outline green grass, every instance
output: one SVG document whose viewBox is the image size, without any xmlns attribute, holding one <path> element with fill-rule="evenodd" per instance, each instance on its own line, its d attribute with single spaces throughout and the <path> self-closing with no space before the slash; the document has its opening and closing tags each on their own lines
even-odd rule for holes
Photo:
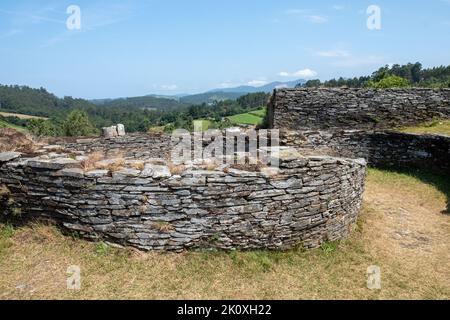
<svg viewBox="0 0 450 320">
<path fill-rule="evenodd" d="M 14 229 L 11 225 L 7 224 L 3 225 L 0 224 L 0 256 L 2 256 L 11 245 L 11 240 L 10 240 L 14 233 Z"/>
<path fill-rule="evenodd" d="M 400 129 L 401 132 L 409 133 L 426 134 L 438 134 L 449 135 L 450 137 L 450 120 L 438 120 L 431 122 L 427 123 L 417 126 L 405 127 Z"/>
<path fill-rule="evenodd" d="M 22 132 L 26 132 L 28 130 L 24 127 L 18 126 L 7 122 L 3 120 L 0 120 L 0 128 L 8 128 L 17 130 Z"/>
<path fill-rule="evenodd" d="M 247 113 L 240 114 L 228 117 L 228 118 L 233 124 L 237 124 L 237 125 L 241 124 L 250 125 L 257 125 L 262 123 L 264 115 L 260 116 L 261 113 L 262 115 L 262 112 L 258 110 L 259 111 L 254 111 Z"/>
<path fill-rule="evenodd" d="M 262 118 L 266 116 L 267 110 L 266 108 L 261 108 L 263 109 L 260 109 L 253 111 L 250 112 L 248 113 Z"/>
</svg>

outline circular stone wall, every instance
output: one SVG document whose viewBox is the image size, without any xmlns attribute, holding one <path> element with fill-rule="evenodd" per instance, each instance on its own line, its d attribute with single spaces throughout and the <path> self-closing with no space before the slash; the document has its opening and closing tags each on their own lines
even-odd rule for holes
<svg viewBox="0 0 450 320">
<path fill-rule="evenodd" d="M 88 239 L 103 240 L 126 246 L 131 246 L 146 250 L 182 250 L 188 248 L 249 249 L 286 249 L 301 245 L 308 248 L 318 247 L 322 242 L 341 239 L 349 234 L 351 225 L 356 221 L 361 206 L 366 170 L 366 161 L 328 157 L 303 157 L 294 152 L 282 152 L 279 169 L 263 168 L 257 172 L 243 171 L 223 166 L 206 170 L 202 167 L 170 168 L 157 161 L 124 161 L 121 168 L 100 170 L 82 170 L 80 162 L 58 152 L 43 157 L 28 159 L 16 154 L 0 154 L 0 185 L 6 186 L 0 198 L 0 204 L 5 212 L 19 212 L 24 217 L 35 217 L 48 218 L 57 222 L 68 231 L 75 232 Z"/>
</svg>

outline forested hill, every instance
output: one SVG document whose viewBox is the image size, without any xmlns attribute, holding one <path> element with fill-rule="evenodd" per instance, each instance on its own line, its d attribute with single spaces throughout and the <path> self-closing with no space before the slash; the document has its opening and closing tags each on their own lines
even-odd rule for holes
<svg viewBox="0 0 450 320">
<path fill-rule="evenodd" d="M 99 106 L 107 108 L 118 108 L 126 110 L 136 109 L 147 110 L 169 111 L 189 106 L 187 103 L 181 103 L 173 99 L 160 98 L 152 96 L 139 97 L 109 100 L 102 100 L 95 103 L 84 99 L 77 99 L 70 97 L 59 98 L 54 95 L 43 88 L 35 89 L 25 86 L 6 86 L 0 85 L 0 110 L 32 115 L 48 117 L 53 117 L 61 113 L 65 113 L 69 110 L 76 109 L 91 109 Z"/>
<path fill-rule="evenodd" d="M 115 107 L 136 108 L 150 110 L 173 111 L 171 110 L 179 109 L 190 105 L 187 103 L 179 102 L 178 100 L 174 99 L 157 97 L 149 95 L 149 96 L 134 97 L 114 99 L 92 100 L 91 102 L 99 106 L 110 107 Z"/>
<path fill-rule="evenodd" d="M 86 101 L 71 99 L 60 99 L 43 88 L 37 89 L 30 88 L 26 86 L 6 86 L 0 85 L 0 110 L 32 115 L 48 117 L 60 112 L 69 107 L 82 104 L 86 105 L 90 104 Z"/>
</svg>

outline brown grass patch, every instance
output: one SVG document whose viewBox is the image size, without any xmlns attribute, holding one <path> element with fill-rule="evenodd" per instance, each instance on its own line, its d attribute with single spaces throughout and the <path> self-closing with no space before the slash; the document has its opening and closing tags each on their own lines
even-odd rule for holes
<svg viewBox="0 0 450 320">
<path fill-rule="evenodd" d="M 157 230 L 161 232 L 166 232 L 164 233 L 170 232 L 174 230 L 174 228 L 170 223 L 162 221 L 157 221 L 153 223 L 153 227 Z"/>
<path fill-rule="evenodd" d="M 36 116 L 27 115 L 15 113 L 5 112 L 0 112 L 0 116 L 9 117 L 16 117 L 20 119 L 37 119 L 48 120 L 48 118 Z"/>
<path fill-rule="evenodd" d="M 81 165 L 83 169 L 87 171 L 96 169 L 96 163 L 100 161 L 105 159 L 105 155 L 103 152 L 99 151 L 95 151 L 87 155 L 87 158 L 81 161 Z"/>
<path fill-rule="evenodd" d="M 6 152 L 13 151 L 25 153 L 27 154 L 35 152 L 37 148 L 36 144 L 31 137 L 23 133 L 13 129 L 5 128 L 0 128 L 0 152 Z"/>
<path fill-rule="evenodd" d="M 170 162 L 168 163 L 168 167 L 172 175 L 180 175 L 186 170 L 186 166 L 182 165 L 176 165 Z"/>
</svg>

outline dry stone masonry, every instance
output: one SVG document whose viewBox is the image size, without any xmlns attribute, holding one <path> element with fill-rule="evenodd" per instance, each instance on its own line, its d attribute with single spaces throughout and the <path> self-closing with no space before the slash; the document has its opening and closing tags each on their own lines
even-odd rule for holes
<svg viewBox="0 0 450 320">
<path fill-rule="evenodd" d="M 415 125 L 438 119 L 450 119 L 450 89 L 426 89 L 420 88 L 383 90 L 338 88 L 300 89 L 282 89 L 275 91 L 269 104 L 269 121 L 273 128 L 281 129 L 281 139 L 283 144 L 297 147 L 302 150 L 311 150 L 335 156 L 355 158 L 365 158 L 371 166 L 386 168 L 426 168 L 450 176 L 450 137 L 443 135 L 424 135 L 403 133 L 385 130 L 410 125 Z"/>
<path fill-rule="evenodd" d="M 296 131 L 301 130 L 327 130 L 335 128 L 348 129 L 389 129 L 401 126 L 412 125 L 425 122 L 437 118 L 450 118 L 450 89 L 391 89 L 387 90 L 363 89 L 330 88 L 310 89 L 298 88 L 296 89 L 282 89 L 275 91 L 269 106 L 270 123 L 272 127 L 276 128 Z"/>
<path fill-rule="evenodd" d="M 323 242 L 341 239 L 349 234 L 351 225 L 356 221 L 363 195 L 366 164 L 364 160 L 343 159 L 324 156 L 304 157 L 290 148 L 280 152 L 280 169 L 264 168 L 257 172 L 244 171 L 225 167 L 205 171 L 193 165 L 173 175 L 163 161 L 151 160 L 145 161 L 139 170 L 132 166 L 136 162 L 128 161 L 123 169 L 113 172 L 106 170 L 82 170 L 78 161 L 61 154 L 31 158 L 24 157 L 19 154 L 1 154 L 0 159 L 0 184 L 7 186 L 9 200 L 4 199 L 3 205 L 8 204 L 10 208 L 2 208 L 10 213 L 20 212 L 29 216 L 45 217 L 58 222 L 67 230 L 79 233 L 86 238 L 97 240 L 101 239 L 146 250 L 173 250 L 178 251 L 188 248 L 251 249 L 261 248 L 274 249 L 285 249 L 300 245 L 309 248 L 316 247 Z"/>
<path fill-rule="evenodd" d="M 433 171 L 450 176 L 450 137 L 442 135 L 431 135 L 411 134 L 392 131 L 336 130 L 328 131 L 283 131 L 281 134 L 281 142 L 285 145 L 294 146 L 300 150 L 314 150 L 323 154 L 327 154 L 340 157 L 359 158 L 365 158 L 370 166 L 381 168 L 395 168 L 400 169 L 419 168 Z"/>
</svg>

